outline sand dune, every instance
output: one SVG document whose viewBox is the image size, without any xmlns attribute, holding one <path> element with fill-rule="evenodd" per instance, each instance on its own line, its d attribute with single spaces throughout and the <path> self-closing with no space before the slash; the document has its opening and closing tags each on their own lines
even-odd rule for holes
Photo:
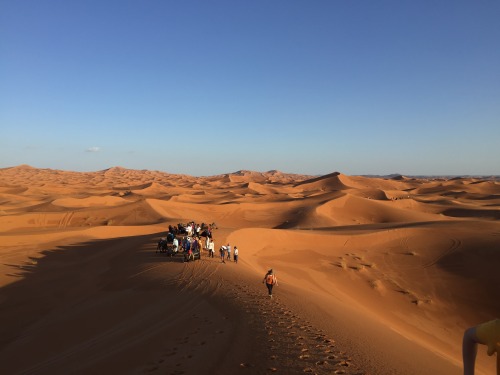
<svg viewBox="0 0 500 375">
<path fill-rule="evenodd" d="M 298 183 L 297 186 L 300 186 L 303 190 L 308 191 L 322 191 L 326 190 L 330 191 L 335 190 L 341 190 L 349 188 L 343 182 L 343 180 L 338 172 L 336 172 L 331 174 L 310 179 Z"/>
<path fill-rule="evenodd" d="M 322 176 L 293 175 L 277 171 L 260 172 L 248 171 L 201 177 L 115 167 L 101 171 L 81 173 L 19 166 L 0 170 L 0 374 L 126 373 L 179 374 L 265 374 L 269 373 L 366 374 L 461 374 L 461 338 L 465 328 L 500 315 L 500 183 L 492 178 L 417 179 L 400 176 L 385 179 L 345 175 L 337 172 Z M 240 249 L 239 264 L 201 256 L 202 260 L 185 264 L 180 257 L 170 258 L 154 250 L 169 225 L 191 221 L 218 224 L 214 232 L 216 247 L 229 242 Z M 266 270 L 272 267 L 280 279 L 273 300 L 268 298 L 261 281 Z M 477 374 L 494 374 L 494 361 L 480 348 Z"/>
<path fill-rule="evenodd" d="M 117 206 L 128 203 L 124 198 L 110 196 L 106 197 L 98 196 L 97 197 L 79 198 L 62 198 L 52 201 L 52 205 L 61 206 L 67 208 L 72 208 L 93 207 L 98 206 L 102 207 L 113 206 Z"/>
</svg>

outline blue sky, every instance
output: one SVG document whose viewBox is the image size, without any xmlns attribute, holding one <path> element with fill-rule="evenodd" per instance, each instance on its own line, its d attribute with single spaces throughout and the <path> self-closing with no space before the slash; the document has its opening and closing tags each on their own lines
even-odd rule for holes
<svg viewBox="0 0 500 375">
<path fill-rule="evenodd" d="M 336 171 L 348 174 L 500 174 L 500 1 L 376 1 L 212 0 L 86 1 L 0 0 L 0 167 L 28 164 L 35 167 L 83 171 L 94 171 L 116 166 L 196 175 L 212 175 L 246 169 L 261 171 L 276 169 L 290 173 L 325 174 Z"/>
</svg>

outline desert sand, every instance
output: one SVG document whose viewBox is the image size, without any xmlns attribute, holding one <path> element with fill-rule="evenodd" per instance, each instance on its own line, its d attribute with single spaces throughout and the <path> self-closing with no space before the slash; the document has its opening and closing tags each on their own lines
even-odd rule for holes
<svg viewBox="0 0 500 375">
<path fill-rule="evenodd" d="M 319 177 L 270 172 L 241 171 L 217 176 L 201 177 L 119 168 L 83 173 L 20 166 L 0 169 L 0 374 L 271 374 L 461 374 L 461 340 L 465 328 L 500 316 L 500 182 L 493 179 L 463 178 L 370 178 L 334 173 Z M 216 258 L 209 258 L 204 250 L 201 259 L 190 263 L 155 252 L 158 240 L 165 236 L 168 226 L 192 221 L 218 224 L 214 232 Z M 221 263 L 216 250 L 226 242 L 239 247 L 239 262 Z M 495 359 L 479 348 L 477 374 L 494 374 Z M 275 270 L 279 283 L 271 300 L 262 281 L 268 268 Z"/>
</svg>

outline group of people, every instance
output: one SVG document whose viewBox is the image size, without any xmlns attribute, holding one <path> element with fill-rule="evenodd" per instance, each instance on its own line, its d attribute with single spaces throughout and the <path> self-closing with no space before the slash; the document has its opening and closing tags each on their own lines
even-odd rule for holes
<svg viewBox="0 0 500 375">
<path fill-rule="evenodd" d="M 178 223 L 177 226 L 169 225 L 169 229 L 168 232 L 177 235 L 182 235 L 203 237 L 212 237 L 212 230 L 217 228 L 216 224 L 214 223 L 209 224 L 203 223 L 200 224 L 193 221 L 186 224 Z"/>
<path fill-rule="evenodd" d="M 193 221 L 186 224 L 178 224 L 177 226 L 169 225 L 168 231 L 166 237 L 160 239 L 158 244 L 157 251 L 165 252 L 169 255 L 174 255 L 181 251 L 183 252 L 185 261 L 193 260 L 197 257 L 201 258 L 201 249 L 209 250 L 214 247 L 212 237 L 212 231 L 215 227 L 215 223 L 211 224 L 198 224 Z M 202 241 L 202 237 L 205 237 L 205 242 Z"/>
<path fill-rule="evenodd" d="M 171 249 L 174 254 L 182 249 L 185 261 L 194 260 L 197 254 L 201 259 L 201 249 L 208 250 L 208 257 L 215 258 L 215 243 L 212 237 L 212 230 L 216 228 L 215 223 L 209 224 L 198 224 L 193 221 L 184 225 L 180 223 L 176 226 L 169 225 L 169 229 L 166 238 L 162 238 L 158 245 L 159 248 L 165 245 L 171 244 Z M 221 263 L 225 263 L 232 260 L 234 263 L 238 263 L 239 254 L 239 250 L 237 246 L 231 247 L 230 242 L 219 248 Z M 273 298 L 272 291 L 274 286 L 278 284 L 277 277 L 271 268 L 265 275 L 263 281 L 267 288 L 269 297 Z M 202 242 L 202 237 L 205 237 L 205 243 Z"/>
<path fill-rule="evenodd" d="M 185 261 L 195 260 L 195 255 L 196 257 L 198 253 L 201 259 L 201 254 L 202 242 L 200 237 L 192 237 L 186 236 L 182 238 L 181 243 L 181 247 L 185 256 Z"/>
<path fill-rule="evenodd" d="M 171 244 L 172 251 L 174 254 L 181 250 L 185 255 L 185 261 L 195 260 L 195 254 L 199 253 L 201 259 L 201 250 L 208 250 L 208 257 L 215 258 L 215 243 L 212 237 L 213 229 L 216 228 L 215 223 L 209 224 L 197 224 L 193 221 L 186 224 L 179 224 L 176 226 L 169 225 L 169 229 L 166 238 L 162 238 L 158 246 L 160 248 L 161 244 Z M 221 246 L 219 250 L 222 264 L 227 260 L 238 264 L 239 251 L 236 245 L 232 248 L 228 242 L 226 245 Z M 205 243 L 202 242 L 202 237 L 205 237 Z M 180 243 L 178 236 L 180 235 Z"/>
<path fill-rule="evenodd" d="M 225 263 L 225 259 L 231 261 L 231 246 L 228 242 L 227 245 L 225 245 L 221 246 L 219 250 L 221 261 L 223 263 Z M 238 264 L 238 259 L 239 251 L 237 247 L 238 246 L 234 246 L 233 255 L 233 261 Z M 212 252 L 212 256 L 213 258 L 213 254 Z"/>
</svg>

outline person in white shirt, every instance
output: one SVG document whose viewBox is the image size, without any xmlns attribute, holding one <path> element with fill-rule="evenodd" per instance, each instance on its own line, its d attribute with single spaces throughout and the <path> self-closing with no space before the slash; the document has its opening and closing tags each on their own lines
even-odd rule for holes
<svg viewBox="0 0 500 375">
<path fill-rule="evenodd" d="M 211 238 L 208 245 L 209 254 L 209 258 L 210 257 L 214 258 L 214 253 L 215 245 L 213 240 Z"/>
<path fill-rule="evenodd" d="M 235 245 L 234 247 L 234 262 L 237 263 L 238 261 L 238 249 Z"/>
</svg>

